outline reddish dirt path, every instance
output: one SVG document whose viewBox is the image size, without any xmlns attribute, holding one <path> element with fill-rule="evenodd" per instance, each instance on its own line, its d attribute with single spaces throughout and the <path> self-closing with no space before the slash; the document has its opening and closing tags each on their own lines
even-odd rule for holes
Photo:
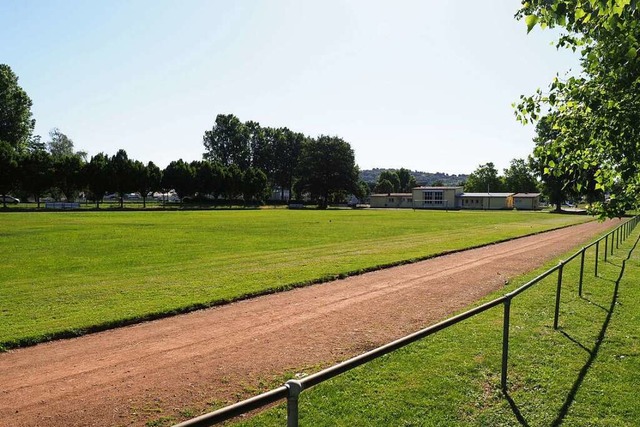
<svg viewBox="0 0 640 427">
<path fill-rule="evenodd" d="M 535 268 L 577 246 L 592 241 L 595 236 L 620 222 L 612 221 L 605 223 L 593 222 L 551 232 L 436 258 L 417 263 L 231 304 L 225 306 L 72 339 L 54 342 L 0 354 L 0 426 L 83 426 L 140 425 L 166 416 L 176 422 L 185 419 L 184 408 L 192 409 L 186 418 L 210 409 L 209 405 L 230 402 L 254 392 L 259 383 L 305 367 L 324 367 L 405 335 L 442 319 L 504 285 L 506 280 Z"/>
</svg>

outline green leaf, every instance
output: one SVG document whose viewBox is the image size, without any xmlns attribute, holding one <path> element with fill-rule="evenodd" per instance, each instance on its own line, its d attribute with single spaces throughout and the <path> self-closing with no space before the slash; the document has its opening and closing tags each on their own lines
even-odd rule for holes
<svg viewBox="0 0 640 427">
<path fill-rule="evenodd" d="M 548 163 L 550 168 L 554 168 L 556 165 L 556 163 L 552 160 L 551 159 Z"/>
<path fill-rule="evenodd" d="M 630 47 L 628 50 L 626 55 L 629 60 L 634 59 L 637 55 L 637 51 L 634 47 Z"/>
<path fill-rule="evenodd" d="M 529 33 L 531 31 L 538 21 L 538 17 L 535 15 L 529 15 L 525 17 L 525 22 L 527 26 L 527 33 Z"/>
</svg>

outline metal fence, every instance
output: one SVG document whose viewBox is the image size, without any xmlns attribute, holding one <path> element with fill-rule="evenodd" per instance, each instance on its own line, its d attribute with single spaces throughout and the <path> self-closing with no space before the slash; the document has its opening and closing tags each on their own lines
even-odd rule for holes
<svg viewBox="0 0 640 427">
<path fill-rule="evenodd" d="M 507 385 L 509 346 L 509 334 L 511 301 L 526 290 L 557 271 L 557 282 L 553 328 L 558 329 L 564 267 L 574 259 L 580 258 L 580 268 L 578 292 L 582 297 L 586 250 L 595 247 L 594 275 L 597 276 L 599 259 L 603 257 L 605 262 L 631 233 L 640 220 L 640 216 L 635 216 L 592 243 L 582 248 L 567 259 L 516 289 L 500 297 L 450 318 L 392 342 L 301 379 L 288 381 L 282 386 L 248 399 L 178 424 L 174 427 L 200 427 L 211 426 L 268 405 L 283 399 L 287 399 L 287 427 L 298 427 L 298 402 L 301 392 L 316 385 L 407 345 L 497 306 L 502 305 L 504 310 L 503 327 L 501 379 L 501 390 L 507 393 Z M 600 255 L 600 244 L 604 245 L 603 256 Z"/>
</svg>

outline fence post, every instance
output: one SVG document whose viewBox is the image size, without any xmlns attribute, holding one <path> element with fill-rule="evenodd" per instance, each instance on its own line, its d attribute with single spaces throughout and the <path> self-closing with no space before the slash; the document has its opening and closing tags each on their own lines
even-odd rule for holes
<svg viewBox="0 0 640 427">
<path fill-rule="evenodd" d="M 607 261 L 608 249 L 608 239 L 609 235 L 607 234 L 605 237 L 605 242 L 604 255 L 604 259 L 605 263 Z"/>
<path fill-rule="evenodd" d="M 509 340 L 510 311 L 511 297 L 507 297 L 504 302 L 503 334 L 502 362 L 501 377 L 501 386 L 503 393 L 507 394 L 507 368 L 508 362 Z"/>
<path fill-rule="evenodd" d="M 287 427 L 298 427 L 298 406 L 299 396 L 303 388 L 301 383 L 296 380 L 290 380 L 285 383 L 285 385 L 288 389 L 287 406 Z"/>
<path fill-rule="evenodd" d="M 596 242 L 595 255 L 595 272 L 594 274 L 597 278 L 598 274 L 598 266 L 599 248 L 599 241 Z"/>
<path fill-rule="evenodd" d="M 614 253 L 614 237 L 615 229 L 611 234 L 610 254 L 611 255 L 615 254 Z"/>
<path fill-rule="evenodd" d="M 579 280 L 579 296 L 582 297 L 583 279 L 584 268 L 585 254 L 586 249 L 587 248 L 583 247 L 581 253 L 580 277 Z"/>
<path fill-rule="evenodd" d="M 620 239 L 620 229 L 619 226 L 616 230 L 616 249 L 620 248 L 619 247 Z"/>
<path fill-rule="evenodd" d="M 553 324 L 554 329 L 558 329 L 558 324 L 560 304 L 560 300 L 562 283 L 562 279 L 564 262 L 560 262 L 558 272 L 557 287 L 556 300 L 554 320 L 554 326 Z"/>
</svg>

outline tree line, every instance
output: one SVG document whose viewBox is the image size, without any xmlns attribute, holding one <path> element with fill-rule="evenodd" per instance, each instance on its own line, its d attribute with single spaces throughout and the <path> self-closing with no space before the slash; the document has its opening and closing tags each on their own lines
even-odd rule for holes
<svg viewBox="0 0 640 427">
<path fill-rule="evenodd" d="M 258 122 L 252 121 L 242 122 L 233 114 L 218 115 L 212 128 L 204 133 L 203 140 L 205 151 L 203 158 L 215 165 L 232 170 L 244 171 L 252 169 L 264 173 L 267 187 L 279 189 L 281 193 L 281 199 L 296 197 L 300 198 L 303 194 L 317 202 L 320 207 L 325 207 L 330 203 L 342 201 L 349 194 L 363 197 L 363 185 L 359 180 L 359 170 L 355 163 L 355 155 L 349 144 L 340 137 L 321 135 L 315 139 L 287 128 L 262 127 Z"/>
<path fill-rule="evenodd" d="M 172 162 L 162 170 L 152 162 L 146 164 L 129 158 L 125 150 L 121 149 L 113 155 L 99 153 L 88 159 L 87 153 L 75 150 L 73 141 L 58 129 L 50 131 L 50 141 L 44 143 L 39 136 L 32 135 L 35 123 L 31 113 L 31 100 L 18 84 L 18 78 L 7 65 L 0 64 L 0 194 L 6 207 L 5 195 L 13 191 L 33 197 L 40 208 L 40 200 L 46 194 L 58 199 L 75 200 L 81 191 L 99 207 L 106 193 L 117 193 L 122 207 L 126 193 L 140 193 L 145 207 L 148 194 L 174 190 L 181 200 L 189 197 L 216 202 L 225 201 L 241 201 L 246 204 L 259 204 L 267 200 L 275 189 L 279 190 L 281 201 L 304 197 L 325 208 L 329 203 L 343 201 L 349 193 L 361 196 L 366 187 L 359 182 L 354 152 L 349 144 L 340 137 L 322 135 L 312 138 L 285 128 L 262 127 L 255 121 L 242 122 L 233 115 L 218 115 L 212 128 L 204 132 L 203 139 L 205 150 L 202 160 L 186 162 L 181 159 Z"/>
<path fill-rule="evenodd" d="M 509 168 L 503 169 L 503 175 L 500 175 L 494 164 L 491 162 L 479 165 L 469 176 L 463 186 L 465 192 L 490 192 L 497 193 L 501 192 L 516 193 L 533 193 L 541 191 L 546 194 L 545 184 L 537 180 L 535 170 L 531 164 L 523 159 L 512 159 Z"/>
<path fill-rule="evenodd" d="M 505 169 L 502 177 L 492 162 L 479 165 L 470 175 L 466 176 L 466 180 L 458 180 L 454 185 L 463 187 L 465 192 L 532 192 L 545 191 L 545 185 L 537 180 L 535 170 L 531 163 L 521 159 L 512 159 L 509 168 Z M 402 168 L 398 170 L 385 170 L 380 173 L 377 181 L 373 186 L 373 191 L 377 193 L 408 193 L 419 184 L 409 170 Z M 446 185 L 442 180 L 436 180 L 427 184 L 438 188 Z"/>
</svg>

